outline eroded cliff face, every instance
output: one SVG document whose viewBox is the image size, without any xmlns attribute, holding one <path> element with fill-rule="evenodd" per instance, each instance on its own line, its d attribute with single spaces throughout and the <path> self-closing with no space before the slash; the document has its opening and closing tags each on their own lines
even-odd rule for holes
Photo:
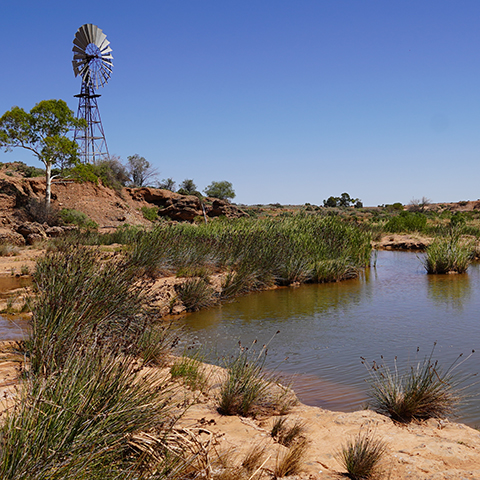
<svg viewBox="0 0 480 480">
<path fill-rule="evenodd" d="M 89 182 L 79 183 L 69 180 L 52 182 L 52 209 L 60 210 L 64 208 L 77 210 L 85 214 L 102 228 L 116 227 L 126 223 L 132 225 L 152 225 L 141 213 L 141 207 L 158 207 L 160 216 L 168 217 L 173 220 L 184 221 L 191 221 L 196 217 L 205 215 L 209 217 L 221 216 L 234 217 L 245 216 L 244 212 L 227 201 L 205 198 L 202 204 L 197 197 L 182 195 L 165 190 L 152 188 L 126 188 L 116 191 L 102 185 Z M 45 180 L 41 178 L 27 178 L 6 175 L 0 171 L 0 230 L 4 231 L 8 230 L 21 234 L 19 226 L 36 220 L 43 225 L 45 221 L 36 217 L 35 208 L 43 203 L 45 195 Z M 44 234 L 32 231 L 28 233 Z M 21 242 L 18 237 L 16 243 Z M 0 241 L 2 236 L 0 231 Z"/>
</svg>

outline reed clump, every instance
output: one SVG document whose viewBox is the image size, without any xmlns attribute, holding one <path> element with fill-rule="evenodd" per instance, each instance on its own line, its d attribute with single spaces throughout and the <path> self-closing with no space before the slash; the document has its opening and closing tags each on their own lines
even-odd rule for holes
<svg viewBox="0 0 480 480">
<path fill-rule="evenodd" d="M 59 250 L 52 252 L 38 262 L 34 277 L 35 299 L 32 303 L 32 333 L 24 345 L 28 364 L 15 406 L 5 414 L 0 430 L 0 477 L 6 479 L 90 479 L 121 478 L 125 480 L 144 478 L 171 478 L 172 464 L 180 468 L 184 459 L 181 454 L 168 453 L 165 441 L 175 420 L 170 388 L 166 381 L 148 373 L 144 368 L 157 355 L 164 356 L 173 340 L 166 329 L 156 329 L 148 292 L 120 257 L 105 259 L 101 252 L 77 246 L 67 252 Z M 140 432 L 149 432 L 149 447 L 142 448 L 138 440 Z"/>
<path fill-rule="evenodd" d="M 38 261 L 33 277 L 34 282 L 35 298 L 32 308 L 32 334 L 26 345 L 30 355 L 31 368 L 34 372 L 54 370 L 62 367 L 64 359 L 70 351 L 90 342 L 94 338 L 98 345 L 117 349 L 122 347 L 124 354 L 141 355 L 141 346 L 146 347 L 145 336 L 153 326 L 151 319 L 155 317 L 155 311 L 148 306 L 153 302 L 153 298 L 149 292 L 148 283 L 139 279 L 134 269 L 126 263 L 122 256 L 105 257 L 104 253 L 81 246 L 73 246 L 66 252 L 59 251 L 50 253 Z M 163 346 L 168 349 L 168 332 L 164 331 L 165 335 Z M 160 336 L 155 339 L 159 345 Z"/>
<path fill-rule="evenodd" d="M 178 296 L 178 297 L 185 307 L 187 311 L 195 311 L 212 306 L 217 302 L 217 294 L 213 288 L 205 278 L 188 278 L 185 282 L 175 285 L 175 290 Z"/>
<path fill-rule="evenodd" d="M 225 415 L 255 416 L 260 413 L 276 413 L 285 414 L 296 402 L 296 398 L 289 388 L 280 385 L 276 375 L 266 371 L 265 367 L 268 345 L 264 345 L 260 351 L 256 352 L 253 348 L 256 342 L 254 340 L 250 348 L 241 346 L 238 353 L 225 361 L 225 368 L 228 376 L 221 386 L 218 398 L 218 412 Z"/>
<path fill-rule="evenodd" d="M 438 365 L 438 361 L 433 361 L 434 346 L 430 355 L 426 357 L 421 361 L 402 372 L 397 368 L 397 360 L 395 360 L 393 369 L 384 364 L 379 365 L 375 363 L 371 366 L 367 365 L 371 376 L 370 385 L 371 406 L 377 412 L 390 417 L 397 422 L 407 423 L 416 420 L 425 420 L 431 418 L 443 418 L 455 413 L 457 407 L 462 399 L 459 386 L 465 379 L 456 376 L 454 371 L 460 363 L 461 356 L 445 371 Z"/>
<path fill-rule="evenodd" d="M 355 437 L 346 442 L 342 447 L 338 457 L 340 461 L 347 471 L 347 476 L 353 480 L 366 480 L 375 478 L 379 470 L 379 466 L 381 461 L 385 455 L 386 451 L 386 443 L 380 439 L 375 437 L 372 431 L 369 430 L 363 433 L 360 433 Z"/>
<path fill-rule="evenodd" d="M 427 249 L 424 264 L 427 273 L 432 274 L 465 273 L 474 256 L 474 246 L 471 241 L 463 240 L 458 233 L 452 233 L 444 238 L 437 238 Z"/>
</svg>

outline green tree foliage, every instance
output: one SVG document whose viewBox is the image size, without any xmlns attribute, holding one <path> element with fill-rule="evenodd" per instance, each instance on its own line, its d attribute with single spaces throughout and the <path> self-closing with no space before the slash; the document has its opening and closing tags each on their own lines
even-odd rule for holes
<svg viewBox="0 0 480 480">
<path fill-rule="evenodd" d="M 67 133 L 76 127 L 86 127 L 84 120 L 75 118 L 74 114 L 63 100 L 52 100 L 39 101 L 28 113 L 16 106 L 4 114 L 0 119 L 0 148 L 9 151 L 17 147 L 29 150 L 45 165 L 46 173 L 46 205 L 50 204 L 51 192 L 52 166 L 56 165 L 60 166 L 74 163 L 77 158 L 77 143 L 67 137 Z"/>
<path fill-rule="evenodd" d="M 235 192 L 232 183 L 227 181 L 212 181 L 212 183 L 205 188 L 204 192 L 207 196 L 220 199 L 233 199 L 235 196 Z"/>
<path fill-rule="evenodd" d="M 173 178 L 170 177 L 166 179 L 162 179 L 162 181 L 158 183 L 158 188 L 168 190 L 174 192 L 175 192 L 176 187 L 176 183 L 173 179 Z"/>
<path fill-rule="evenodd" d="M 347 192 L 343 192 L 340 197 L 335 197 L 331 196 L 327 199 L 323 201 L 324 207 L 345 207 L 354 206 L 357 208 L 363 207 L 363 204 L 360 199 L 356 198 L 352 198 Z"/>
<path fill-rule="evenodd" d="M 131 182 L 132 186 L 139 187 L 146 186 L 148 181 L 153 179 L 157 174 L 157 172 L 145 158 L 138 155 L 139 154 L 134 154 L 134 155 L 127 157 L 127 167 Z"/>
<path fill-rule="evenodd" d="M 88 181 L 97 184 L 99 179 L 101 180 L 103 185 L 116 190 L 119 190 L 129 182 L 130 178 L 125 167 L 117 157 L 112 156 L 109 159 L 100 161 L 95 164 L 79 164 L 68 171 L 69 175 L 79 181 L 83 182 Z"/>
<path fill-rule="evenodd" d="M 183 180 L 179 187 L 178 193 L 184 195 L 196 195 L 200 192 L 197 191 L 197 187 L 193 180 L 194 179 L 186 179 L 184 180 Z"/>
</svg>

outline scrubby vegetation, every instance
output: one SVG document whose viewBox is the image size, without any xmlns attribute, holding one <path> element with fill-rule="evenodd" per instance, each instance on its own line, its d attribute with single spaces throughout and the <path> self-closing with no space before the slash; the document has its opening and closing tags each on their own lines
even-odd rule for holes
<svg viewBox="0 0 480 480">
<path fill-rule="evenodd" d="M 290 390 L 280 385 L 274 373 L 267 372 L 264 367 L 266 359 L 267 349 L 265 344 L 258 353 L 253 349 L 255 341 L 250 348 L 241 346 L 238 353 L 225 361 L 225 366 L 227 373 L 227 378 L 222 384 L 218 400 L 218 411 L 224 415 L 255 416 L 262 412 L 285 414 L 296 402 L 296 398 Z"/>
<path fill-rule="evenodd" d="M 14 409 L 7 413 L 0 428 L 0 477 L 6 479 L 70 478 L 143 478 L 143 473 L 169 471 L 171 463 L 160 440 L 165 434 L 165 425 L 172 407 L 164 380 L 142 372 L 145 363 L 140 360 L 143 354 L 154 349 L 156 361 L 162 359 L 172 340 L 167 333 L 148 337 L 156 340 L 154 346 L 147 341 L 145 333 L 155 331 L 147 290 L 135 284 L 133 271 L 120 259 L 105 260 L 99 252 L 79 247 L 66 252 L 53 252 L 38 262 L 34 277 L 36 298 L 32 306 L 32 332 L 24 347 L 30 364 Z M 158 440 L 156 449 L 142 449 L 138 439 L 133 443 L 134 433 L 155 429 Z M 155 478 L 168 478 L 161 475 Z"/>
<path fill-rule="evenodd" d="M 197 226 L 189 224 L 160 225 L 149 231 L 132 228 L 124 228 L 113 234 L 102 235 L 93 233 L 83 236 L 80 241 L 91 244 L 114 243 L 125 243 L 132 264 L 152 275 L 173 274 L 183 269 L 204 267 L 211 271 L 229 271 L 230 276 L 225 287 L 225 297 L 274 285 L 287 285 L 294 282 L 315 282 L 336 281 L 355 276 L 359 270 L 369 264 L 371 250 L 369 233 L 333 217 L 312 217 L 297 216 L 285 218 L 220 220 Z"/>
<path fill-rule="evenodd" d="M 457 361 L 445 371 L 438 365 L 438 361 L 433 361 L 433 348 L 431 354 L 422 360 L 401 372 L 397 367 L 397 360 L 395 360 L 393 369 L 383 363 L 379 365 L 375 363 L 371 366 L 367 365 L 371 376 L 370 387 L 371 405 L 373 409 L 379 413 L 386 415 L 399 422 L 406 423 L 416 420 L 425 420 L 431 418 L 443 418 L 454 413 L 461 400 L 459 385 L 464 379 L 454 375 L 454 370 L 457 365 Z"/>
<path fill-rule="evenodd" d="M 464 273 L 467 269 L 474 257 L 474 245 L 471 240 L 464 240 L 457 233 L 452 233 L 449 237 L 438 238 L 426 249 L 426 256 L 424 260 L 424 265 L 427 272 L 431 274 Z"/>
<path fill-rule="evenodd" d="M 338 456 L 341 463 L 347 471 L 347 476 L 353 480 L 367 480 L 373 478 L 378 472 L 379 465 L 386 452 L 386 443 L 375 437 L 372 431 L 367 430 L 346 442 L 342 447 L 341 451 Z"/>
</svg>

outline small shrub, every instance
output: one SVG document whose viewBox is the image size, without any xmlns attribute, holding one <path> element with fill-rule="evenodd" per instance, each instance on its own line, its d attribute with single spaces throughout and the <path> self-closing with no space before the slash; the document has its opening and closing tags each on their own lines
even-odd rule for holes
<svg viewBox="0 0 480 480">
<path fill-rule="evenodd" d="M 302 464 L 304 460 L 308 446 L 307 440 L 303 439 L 296 443 L 291 447 L 288 450 L 284 455 L 278 458 L 274 470 L 274 475 L 275 479 L 298 474 L 300 472 Z"/>
<path fill-rule="evenodd" d="M 302 422 L 296 421 L 292 426 L 288 426 L 286 423 L 285 417 L 280 417 L 274 421 L 271 432 L 271 436 L 279 443 L 287 447 L 291 446 L 295 441 L 302 437 L 305 430 L 305 424 Z"/>
<path fill-rule="evenodd" d="M 19 250 L 16 246 L 8 244 L 0 244 L 0 256 L 15 256 L 19 255 Z"/>
<path fill-rule="evenodd" d="M 371 367 L 363 361 L 369 369 L 371 377 L 370 386 L 370 395 L 372 399 L 372 407 L 376 412 L 386 415 L 399 422 L 406 423 L 416 420 L 425 420 L 431 418 L 442 418 L 454 413 L 461 400 L 458 390 L 458 386 L 463 380 L 453 375 L 453 369 L 457 364 L 457 360 L 444 373 L 437 363 L 432 360 L 435 345 L 430 355 L 401 374 L 398 370 L 395 358 L 394 370 L 384 364 L 380 365 L 375 364 Z"/>
<path fill-rule="evenodd" d="M 251 449 L 247 453 L 241 465 L 245 470 L 247 474 L 251 474 L 262 464 L 265 454 L 266 447 L 261 445 L 253 445 Z"/>
<path fill-rule="evenodd" d="M 180 284 L 175 285 L 176 292 L 180 300 L 188 311 L 196 311 L 214 305 L 216 302 L 216 297 L 214 289 L 202 278 L 191 278 Z"/>
<path fill-rule="evenodd" d="M 205 388 L 207 383 L 207 379 L 204 367 L 202 363 L 200 354 L 196 353 L 195 355 L 189 356 L 185 354 L 178 360 L 174 364 L 170 369 L 170 374 L 173 379 L 181 379 L 183 383 L 193 390 L 198 390 L 203 391 Z"/>
<path fill-rule="evenodd" d="M 158 220 L 158 208 L 156 207 L 151 207 L 143 206 L 141 209 L 144 218 L 152 222 Z"/>
<path fill-rule="evenodd" d="M 367 431 L 364 433 L 360 433 L 354 438 L 349 441 L 343 446 L 339 455 L 339 460 L 348 472 L 347 476 L 353 480 L 366 480 L 374 477 L 378 470 L 379 464 L 386 452 L 386 445 L 382 440 L 376 439 L 371 431 Z"/>
<path fill-rule="evenodd" d="M 62 209 L 59 214 L 64 223 L 69 224 L 73 224 L 86 229 L 97 229 L 98 225 L 93 221 L 84 213 L 74 209 Z"/>
<path fill-rule="evenodd" d="M 80 182 L 91 182 L 98 185 L 98 177 L 95 173 L 93 164 L 79 164 L 69 171 L 70 175 L 76 180 Z"/>
<path fill-rule="evenodd" d="M 257 353 L 250 348 L 240 346 L 239 353 L 226 361 L 227 378 L 221 386 L 218 401 L 218 412 L 224 415 L 254 416 L 260 412 L 277 412 L 286 413 L 292 405 L 296 404 L 296 398 L 289 389 L 278 384 L 278 379 L 274 374 L 266 372 L 264 367 L 266 359 L 267 344 Z M 253 341 L 252 347 L 257 342 Z"/>
<path fill-rule="evenodd" d="M 420 232 L 424 231 L 426 227 L 427 223 L 427 218 L 424 214 L 420 213 L 414 213 L 406 211 L 402 211 L 400 214 L 389 219 L 385 225 L 385 231 L 392 233 L 397 233 Z"/>
</svg>

